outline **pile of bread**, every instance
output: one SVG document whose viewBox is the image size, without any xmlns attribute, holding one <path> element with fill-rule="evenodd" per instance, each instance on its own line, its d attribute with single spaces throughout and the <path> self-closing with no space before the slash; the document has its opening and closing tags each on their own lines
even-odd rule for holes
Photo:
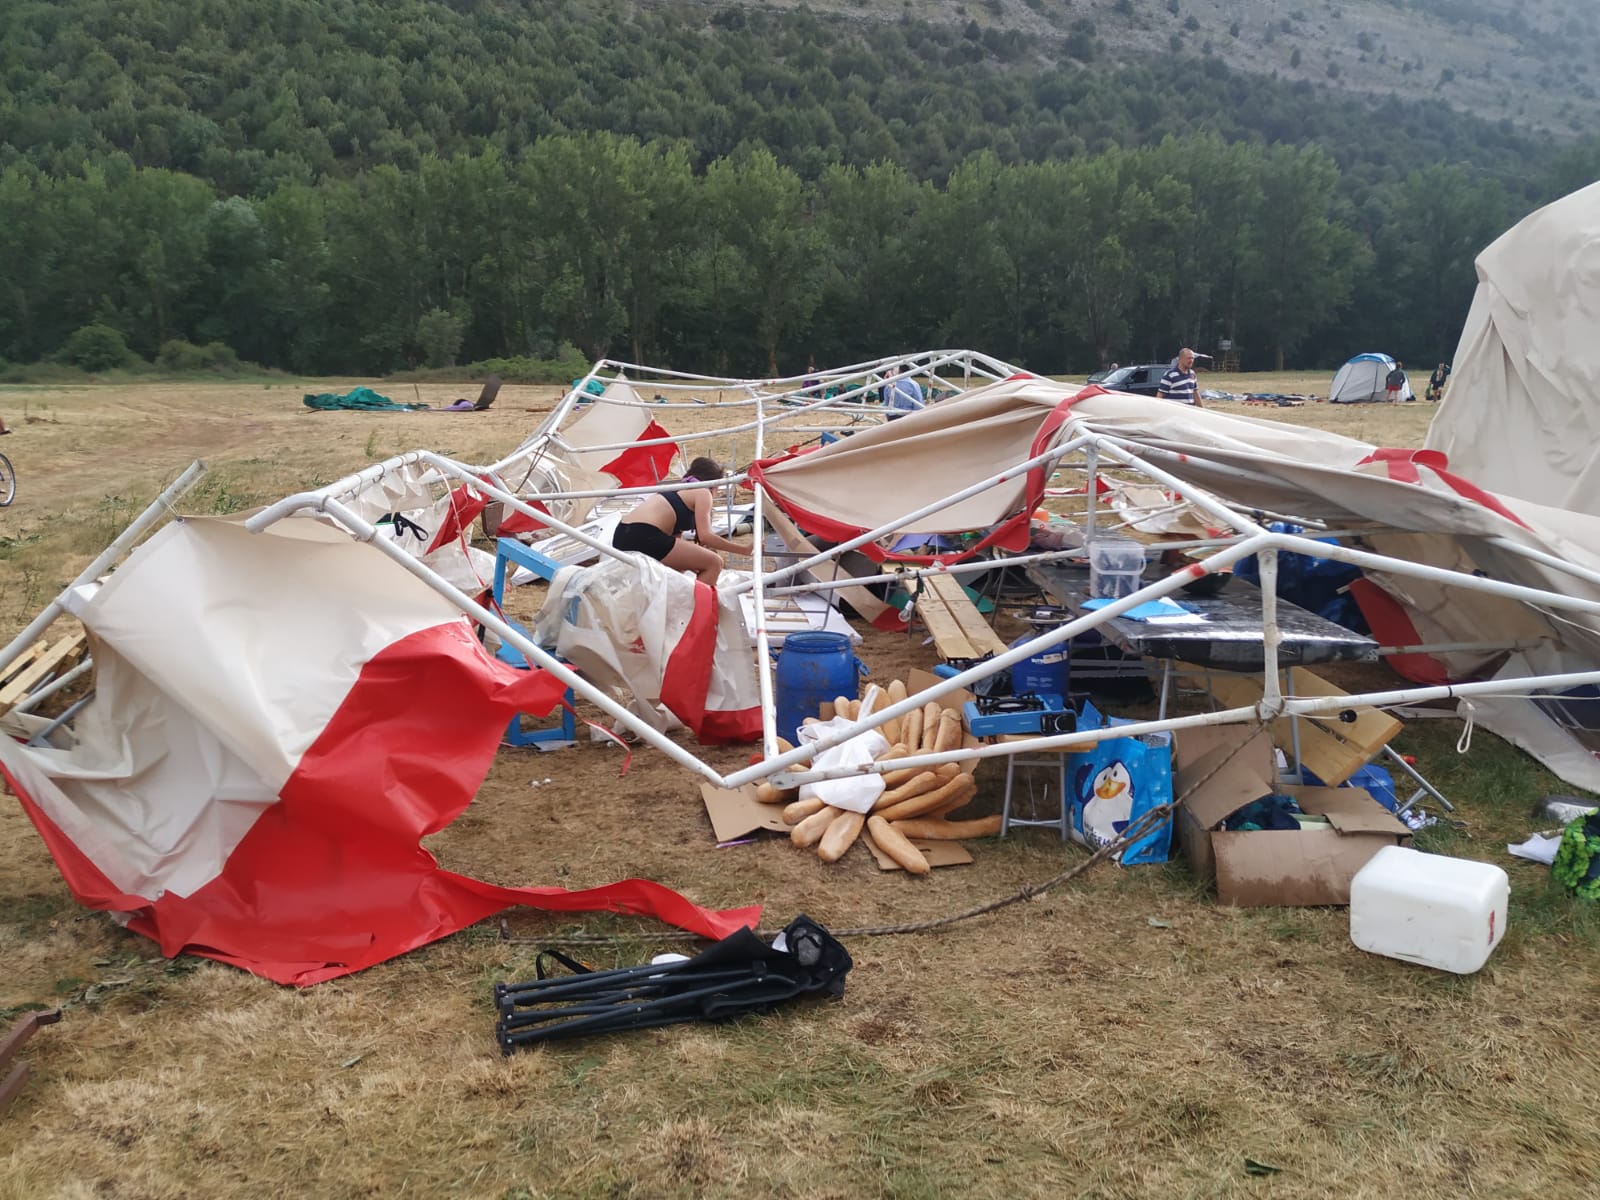
<svg viewBox="0 0 1600 1200">
<path fill-rule="evenodd" d="M 868 814 L 829 806 L 816 797 L 799 798 L 799 788 L 779 789 L 766 782 L 757 787 L 757 798 L 766 803 L 784 804 L 783 820 L 792 827 L 791 840 L 796 846 L 813 847 L 824 862 L 838 861 L 865 829 L 879 849 L 912 875 L 925 875 L 931 870 L 927 859 L 911 840 L 955 840 L 998 835 L 1002 819 L 998 815 L 976 820 L 952 821 L 948 815 L 966 806 L 976 794 L 972 759 L 927 767 L 890 768 L 883 772 L 884 791 Z M 878 728 L 891 745 L 874 760 L 880 763 L 913 756 L 962 749 L 965 736 L 960 714 L 931 702 L 885 723 Z M 833 701 L 834 715 L 853 721 L 907 698 L 906 683 L 897 680 L 883 687 L 873 683 L 859 701 L 840 696 Z M 779 739 L 780 753 L 794 748 L 786 741 Z"/>
</svg>

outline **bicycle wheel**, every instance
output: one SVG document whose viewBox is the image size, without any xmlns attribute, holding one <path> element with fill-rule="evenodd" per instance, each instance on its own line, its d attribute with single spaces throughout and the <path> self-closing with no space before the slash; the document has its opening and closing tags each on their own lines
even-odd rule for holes
<svg viewBox="0 0 1600 1200">
<path fill-rule="evenodd" d="M 0 507 L 5 507 L 11 504 L 15 494 L 15 473 L 9 460 L 4 454 L 0 454 Z"/>
</svg>

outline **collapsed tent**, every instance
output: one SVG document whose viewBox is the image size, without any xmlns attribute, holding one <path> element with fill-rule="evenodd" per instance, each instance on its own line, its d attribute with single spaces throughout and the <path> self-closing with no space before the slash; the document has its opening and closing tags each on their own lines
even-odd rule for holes
<svg viewBox="0 0 1600 1200">
<path fill-rule="evenodd" d="M 679 446 L 643 405 L 636 391 L 623 377 L 606 382 L 603 390 L 555 437 L 542 441 L 536 454 L 517 459 L 515 466 L 506 468 L 504 481 L 510 492 L 529 497 L 566 492 L 595 492 L 655 484 L 664 480 Z M 536 500 L 535 507 L 571 524 L 581 524 L 595 505 L 592 497 L 555 501 Z M 543 528 L 538 517 L 515 511 L 503 514 L 497 506 L 494 533 L 509 535 L 531 532 Z"/>
<path fill-rule="evenodd" d="M 1353 403 L 1382 402 L 1387 400 L 1386 379 L 1398 364 L 1390 356 L 1379 353 L 1364 353 L 1357 355 L 1345 363 L 1336 374 L 1330 387 L 1329 401 L 1333 403 Z M 1407 402 L 1415 399 L 1408 377 L 1400 390 L 1399 399 Z"/>
<path fill-rule="evenodd" d="M 1003 469 L 1075 440 L 1105 437 L 1154 468 L 1246 511 L 1288 513 L 1335 528 L 1370 526 L 1362 541 L 1376 554 L 1394 556 L 1394 567 L 1366 566 L 1366 577 L 1405 612 L 1414 633 L 1407 643 L 1451 646 L 1435 655 L 1441 678 L 1462 679 L 1493 676 L 1515 648 L 1543 650 L 1512 665 L 1535 666 L 1519 673 L 1556 675 L 1592 669 L 1600 660 L 1600 616 L 1556 611 L 1526 599 L 1468 589 L 1435 572 L 1456 571 L 1455 581 L 1487 578 L 1600 605 L 1600 519 L 1495 495 L 1454 474 L 1438 452 L 1388 449 L 1315 429 L 1023 377 L 993 384 L 892 424 L 763 468 L 756 474 L 778 506 L 842 533 L 901 528 L 933 533 L 1008 524 L 1027 512 L 1034 496 L 1029 472 Z M 1573 784 L 1600 788 L 1600 764 L 1547 721 L 1530 731 L 1527 701 L 1473 700 L 1475 719 L 1537 754 Z M 968 498 L 949 502 L 999 475 L 1000 483 Z"/>
<path fill-rule="evenodd" d="M 1482 251 L 1476 260 L 1478 286 L 1455 353 L 1451 385 L 1428 431 L 1425 446 L 1446 453 L 1456 469 L 1485 487 L 1509 496 L 1600 516 L 1600 415 L 1594 400 L 1600 393 L 1600 354 L 1596 354 L 1596 330 L 1600 328 L 1600 183 L 1595 183 L 1532 213 Z"/>
<path fill-rule="evenodd" d="M 518 712 L 549 713 L 564 686 L 544 671 L 517 671 L 488 657 L 459 611 L 389 558 L 321 520 L 295 517 L 254 535 L 234 520 L 192 519 L 167 525 L 104 582 L 73 589 L 66 602 L 90 634 L 96 689 L 65 747 L 0 740 L 0 765 L 81 904 L 113 913 L 172 955 L 185 951 L 229 962 L 282 983 L 307 984 L 353 972 L 436 939 L 508 906 L 645 913 L 714 938 L 756 921 L 758 909 L 708 912 L 658 884 L 636 879 L 578 892 L 552 887 L 499 887 L 442 869 L 418 840 L 447 826 L 469 804 L 494 755 L 507 722 Z"/>
</svg>

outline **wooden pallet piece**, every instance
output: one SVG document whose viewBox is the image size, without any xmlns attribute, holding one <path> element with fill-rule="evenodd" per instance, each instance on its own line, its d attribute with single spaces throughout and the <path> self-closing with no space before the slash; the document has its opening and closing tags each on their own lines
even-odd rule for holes
<svg viewBox="0 0 1600 1200">
<path fill-rule="evenodd" d="M 1308 718 L 1300 721 L 1298 729 L 1301 764 L 1312 771 L 1328 786 L 1338 786 L 1348 781 L 1371 758 L 1371 752 L 1339 738 L 1320 722 Z M 1261 682 L 1254 677 L 1214 671 L 1209 678 L 1212 694 L 1226 707 L 1245 707 L 1260 704 L 1263 694 Z M 1295 723 L 1290 717 L 1279 717 L 1272 725 L 1272 735 L 1275 745 L 1291 754 L 1295 744 Z"/>
<path fill-rule="evenodd" d="M 4 671 L 0 673 L 0 686 L 3 686 L 20 675 L 24 671 L 30 668 L 45 651 L 47 647 L 44 641 L 40 640 L 20 653 Z"/>
<path fill-rule="evenodd" d="M 0 690 L 0 713 L 7 711 L 24 698 L 41 682 L 55 670 L 72 665 L 85 643 L 85 634 L 80 631 L 64 637 L 35 655 L 29 666 L 14 675 Z"/>
<path fill-rule="evenodd" d="M 1362 706 L 1352 708 L 1356 718 L 1354 722 L 1340 722 L 1336 716 L 1314 716 L 1309 718 L 1328 729 L 1340 738 L 1366 750 L 1369 756 L 1379 752 L 1403 730 L 1403 724 L 1391 715 L 1378 709 Z M 1294 667 L 1290 673 L 1291 693 L 1303 697 L 1327 697 L 1348 696 L 1346 692 L 1304 667 Z"/>
</svg>

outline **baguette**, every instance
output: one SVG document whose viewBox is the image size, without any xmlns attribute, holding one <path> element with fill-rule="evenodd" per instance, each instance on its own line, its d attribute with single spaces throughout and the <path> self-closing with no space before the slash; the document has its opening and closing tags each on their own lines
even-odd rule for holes
<svg viewBox="0 0 1600 1200">
<path fill-rule="evenodd" d="M 865 822 L 865 814 L 851 811 L 844 811 L 829 825 L 818 847 L 818 855 L 825 862 L 835 862 L 845 853 L 858 837 Z"/>
<path fill-rule="evenodd" d="M 766 804 L 788 803 L 795 800 L 798 795 L 798 787 L 780 789 L 768 782 L 764 781 L 756 787 L 756 799 L 760 802 Z"/>
<path fill-rule="evenodd" d="M 782 813 L 782 818 L 786 824 L 797 825 L 806 818 L 819 811 L 824 805 L 824 801 L 816 797 L 812 797 L 802 800 L 797 800 L 787 805 Z"/>
<path fill-rule="evenodd" d="M 876 756 L 874 762 L 882 762 L 903 757 L 907 754 L 908 750 L 905 744 L 900 742 L 892 742 L 887 750 Z"/>
<path fill-rule="evenodd" d="M 902 719 L 900 740 L 907 745 L 909 754 L 920 752 L 923 718 L 922 709 L 913 709 Z"/>
<path fill-rule="evenodd" d="M 961 774 L 936 789 L 912 795 L 908 798 L 899 800 L 891 805 L 881 805 L 874 810 L 887 820 L 896 821 L 924 815 L 939 806 L 960 796 L 967 800 L 976 792 L 976 786 L 971 775 Z"/>
<path fill-rule="evenodd" d="M 895 822 L 893 828 L 909 839 L 916 838 L 931 840 L 956 840 L 971 838 L 996 836 L 1001 830 L 1001 818 L 998 814 L 986 818 L 963 821 L 949 821 L 941 819 L 913 818 Z"/>
<path fill-rule="evenodd" d="M 944 710 L 940 719 L 933 748 L 936 754 L 960 748 L 963 731 L 962 718 L 953 710 Z"/>
<path fill-rule="evenodd" d="M 875 802 L 874 811 L 884 809 L 929 791 L 936 790 L 940 785 L 939 777 L 932 770 L 921 770 L 909 780 L 895 787 L 886 789 Z"/>
<path fill-rule="evenodd" d="M 943 710 L 936 701 L 929 701 L 924 706 L 922 711 L 923 715 L 921 741 L 920 746 L 922 751 L 930 753 L 933 748 L 941 721 Z"/>
<path fill-rule="evenodd" d="M 831 823 L 840 814 L 841 810 L 825 805 L 817 811 L 801 820 L 791 831 L 791 840 L 794 845 L 804 847 L 814 846 L 823 836 Z"/>
<path fill-rule="evenodd" d="M 843 717 L 848 719 L 851 699 L 842 694 L 835 697 L 833 701 L 833 711 L 834 717 Z"/>
<path fill-rule="evenodd" d="M 930 866 L 925 856 L 900 832 L 880 816 L 874 815 L 868 818 L 867 827 L 876 846 L 897 864 L 912 875 L 925 875 L 929 873 Z"/>
<path fill-rule="evenodd" d="M 901 786 L 922 774 L 930 771 L 938 777 L 941 782 L 954 778 L 960 771 L 956 763 L 946 763 L 933 767 L 908 767 L 885 773 L 883 776 L 886 788 L 895 788 Z"/>
<path fill-rule="evenodd" d="M 891 745 L 903 742 L 903 718 L 897 717 L 886 721 L 879 727 L 879 731 Z"/>
<path fill-rule="evenodd" d="M 908 698 L 907 684 L 900 680 L 892 680 L 886 687 L 886 693 L 890 704 L 895 704 Z"/>
</svg>

